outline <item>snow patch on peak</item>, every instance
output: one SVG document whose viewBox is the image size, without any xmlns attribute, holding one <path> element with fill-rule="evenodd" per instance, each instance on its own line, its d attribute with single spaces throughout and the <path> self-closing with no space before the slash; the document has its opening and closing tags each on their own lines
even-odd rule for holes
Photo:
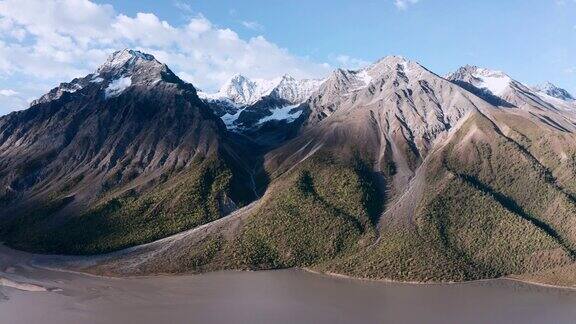
<svg viewBox="0 0 576 324">
<path fill-rule="evenodd" d="M 115 64 L 122 64 L 132 59 L 141 59 L 147 61 L 153 61 L 156 59 L 153 55 L 145 53 L 135 50 L 127 49 L 117 51 L 110 55 L 106 63 Z"/>
<path fill-rule="evenodd" d="M 374 63 L 360 70 L 352 71 L 360 80 L 364 85 L 364 87 L 369 86 L 374 80 L 378 80 L 392 76 L 401 78 L 399 79 L 413 78 L 417 79 L 422 77 L 425 73 L 429 72 L 428 70 L 417 62 L 408 59 L 402 56 L 387 56 L 382 58 Z"/>
<path fill-rule="evenodd" d="M 241 113 L 242 113 L 243 109 L 239 109 L 234 113 L 230 113 L 228 112 L 221 116 L 221 119 L 225 124 L 228 130 L 234 130 L 238 127 L 235 125 L 235 121 L 239 118 Z"/>
<path fill-rule="evenodd" d="M 120 51 L 117 51 L 110 55 L 105 63 L 98 68 L 97 72 L 99 73 L 112 70 L 119 69 L 126 66 L 131 66 L 139 62 L 152 62 L 160 64 L 153 55 L 148 54 L 138 51 L 129 49 L 125 49 Z"/>
<path fill-rule="evenodd" d="M 119 96 L 122 93 L 133 84 L 132 83 L 131 77 L 122 77 L 112 81 L 105 90 L 105 97 L 106 99 Z"/>
<path fill-rule="evenodd" d="M 365 68 L 366 70 L 371 71 L 372 76 L 373 75 L 385 73 L 391 71 L 396 71 L 401 72 L 405 74 L 413 70 L 418 70 L 417 67 L 423 68 L 419 63 L 410 60 L 402 56 L 387 56 L 377 61 L 373 64 Z"/>
<path fill-rule="evenodd" d="M 366 86 L 369 85 L 372 81 L 373 79 L 368 72 L 369 71 L 363 70 L 362 70 L 356 74 L 360 81 L 361 80 Z"/>
<path fill-rule="evenodd" d="M 367 68 L 356 71 L 349 71 L 351 72 L 349 80 L 350 80 L 350 87 L 351 91 L 355 91 L 358 90 L 365 88 L 369 86 L 373 80 L 373 78 L 370 74 L 368 69 Z"/>
<path fill-rule="evenodd" d="M 290 106 L 278 107 L 274 108 L 269 111 L 273 114 L 264 117 L 259 120 L 257 124 L 262 124 L 269 121 L 276 120 L 283 120 L 290 123 L 296 120 L 302 114 L 302 110 L 291 111 L 300 105 L 288 105 Z"/>
<path fill-rule="evenodd" d="M 481 88 L 485 88 L 489 90 L 493 94 L 499 96 L 503 94 L 510 85 L 512 81 L 512 79 L 501 71 L 493 71 L 485 69 L 478 69 L 476 74 L 472 75 L 479 80 L 478 86 Z"/>
<path fill-rule="evenodd" d="M 66 91 L 70 93 L 73 93 L 77 91 L 82 89 L 83 88 L 82 85 L 81 85 L 77 83 L 72 83 L 67 87 L 63 86 L 62 89 L 64 91 Z"/>
<path fill-rule="evenodd" d="M 478 88 L 487 90 L 494 95 L 499 96 L 503 95 L 514 81 L 514 80 L 502 71 L 491 70 L 470 65 L 467 65 L 460 68 L 456 71 L 446 76 L 447 79 L 453 81 L 461 81 L 469 83 L 477 87 Z"/>
<path fill-rule="evenodd" d="M 555 90 L 560 88 L 550 82 L 546 82 L 544 83 L 532 86 L 532 89 L 536 91 L 540 91 L 543 92 Z"/>
<path fill-rule="evenodd" d="M 373 79 L 371 68 L 367 67 L 359 70 L 352 70 L 338 69 L 333 72 L 328 79 L 324 82 L 325 86 L 329 88 L 331 92 L 340 93 L 344 96 L 347 96 L 354 92 L 367 87 L 372 83 Z"/>
</svg>

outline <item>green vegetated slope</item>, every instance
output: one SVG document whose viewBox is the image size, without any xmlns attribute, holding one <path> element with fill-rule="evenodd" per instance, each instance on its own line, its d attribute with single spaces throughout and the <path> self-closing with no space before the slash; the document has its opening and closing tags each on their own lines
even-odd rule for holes
<svg viewBox="0 0 576 324">
<path fill-rule="evenodd" d="M 197 158 L 188 166 L 183 169 L 167 175 L 157 183 L 141 191 L 129 191 L 113 197 L 103 197 L 95 207 L 78 216 L 59 222 L 56 215 L 62 199 L 54 199 L 6 224 L 2 224 L 2 236 L 9 245 L 28 250 L 40 252 L 82 254 L 90 254 L 103 253 L 135 245 L 149 242 L 201 225 L 219 218 L 225 214 L 230 197 L 234 197 L 233 186 L 233 172 L 218 156 L 204 159 Z"/>
<path fill-rule="evenodd" d="M 361 161 L 346 162 L 338 161 L 320 153 L 287 174 L 278 185 L 272 188 L 270 196 L 266 198 L 266 202 L 245 224 L 235 243 L 234 259 L 242 267 L 254 269 L 301 266 L 309 266 L 325 262 L 365 247 L 372 243 L 376 235 L 375 227 L 382 205 L 382 195 L 376 185 L 374 177 Z"/>
<path fill-rule="evenodd" d="M 248 217 L 230 233 L 216 232 L 203 239 L 191 248 L 191 252 L 180 256 L 167 268 L 154 261 L 148 271 L 155 271 L 160 268 L 170 272 L 192 271 L 197 272 L 224 269 L 249 269 L 253 270 L 282 268 L 298 266 L 312 267 L 345 256 L 354 254 L 374 243 L 377 235 L 376 223 L 383 206 L 382 196 L 373 174 L 360 159 L 345 161 L 331 157 L 328 153 L 319 152 L 273 181 L 266 194 Z"/>
<path fill-rule="evenodd" d="M 576 195 L 576 145 L 574 145 L 574 135 L 569 132 L 540 126 L 534 121 L 511 114 L 499 113 L 496 118 L 504 121 L 510 127 L 506 128 L 508 137 L 523 147 L 547 169 L 548 177 L 552 176 L 556 183 L 567 193 L 572 196 Z"/>
<path fill-rule="evenodd" d="M 454 135 L 446 146 L 429 157 L 425 194 L 410 225 L 385 228 L 381 232 L 382 237 L 377 245 L 351 257 L 336 261 L 325 269 L 362 277 L 425 281 L 467 280 L 498 277 L 503 275 L 533 272 L 569 264 L 574 261 L 576 206 L 571 198 L 556 183 L 545 167 L 524 147 L 507 136 L 487 118 L 479 114 L 470 118 Z"/>
</svg>

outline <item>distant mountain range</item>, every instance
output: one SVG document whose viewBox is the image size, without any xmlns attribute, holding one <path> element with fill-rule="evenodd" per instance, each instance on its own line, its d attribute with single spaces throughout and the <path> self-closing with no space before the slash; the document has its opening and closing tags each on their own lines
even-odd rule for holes
<svg viewBox="0 0 576 324">
<path fill-rule="evenodd" d="M 237 74 L 215 94 L 198 92 L 192 84 L 184 82 L 151 55 L 131 50 L 117 51 L 93 74 L 64 83 L 32 103 L 30 108 L 0 118 L 0 240 L 15 248 L 46 253 L 96 254 L 122 250 L 102 257 L 88 267 L 69 264 L 88 272 L 115 274 L 139 274 L 206 271 L 222 269 L 270 269 L 296 266 L 366 278 L 412 281 L 461 281 L 514 275 L 552 283 L 575 284 L 576 266 L 576 101 L 570 93 L 549 83 L 531 88 L 502 72 L 467 65 L 443 78 L 416 62 L 390 55 L 360 70 L 336 70 L 324 80 L 298 80 L 288 75 L 272 80 L 253 80 Z"/>
<path fill-rule="evenodd" d="M 302 112 L 296 108 L 306 101 L 322 84 L 323 80 L 298 80 L 288 75 L 271 80 L 253 80 L 241 75 L 234 75 L 216 94 L 208 94 L 200 92 L 199 95 L 225 123 L 228 129 L 241 133 L 250 134 L 253 140 L 268 146 L 282 143 L 288 136 L 285 131 L 279 131 L 283 127 L 277 124 L 290 124 L 299 118 Z M 272 128 L 271 133 L 267 132 L 267 128 Z"/>
</svg>

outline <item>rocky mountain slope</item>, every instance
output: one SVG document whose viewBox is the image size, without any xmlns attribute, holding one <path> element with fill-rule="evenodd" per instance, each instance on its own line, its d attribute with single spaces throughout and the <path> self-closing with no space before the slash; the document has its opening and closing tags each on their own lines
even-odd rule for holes
<svg viewBox="0 0 576 324">
<path fill-rule="evenodd" d="M 87 271 L 110 274 L 146 274 L 162 272 L 197 272 L 221 269 L 265 269 L 298 266 L 359 277 L 411 281 L 458 281 L 514 275 L 534 280 L 571 277 L 576 260 L 576 139 L 572 100 L 560 90 L 528 87 L 501 72 L 467 66 L 444 78 L 405 58 L 389 56 L 359 71 L 336 70 L 304 99 L 271 93 L 237 111 L 280 98 L 297 118 L 254 128 L 252 124 L 226 130 L 218 115 L 226 122 L 225 105 L 203 95 L 206 105 L 196 97 L 192 87 L 179 81 L 143 81 L 150 88 L 149 82 L 190 94 L 180 101 L 197 118 L 172 120 L 187 137 L 176 143 L 193 146 L 190 150 L 204 157 L 204 168 L 190 162 L 188 172 L 209 169 L 200 176 L 165 169 L 171 160 L 144 160 L 124 149 L 116 158 L 148 165 L 135 179 L 104 186 L 97 176 L 109 173 L 97 158 L 68 158 L 61 162 L 62 175 L 51 169 L 52 161 L 67 158 L 66 147 L 34 164 L 34 168 L 17 175 L 19 156 L 42 156 L 34 144 L 51 132 L 50 121 L 67 119 L 58 114 L 67 97 L 74 112 L 92 109 L 110 111 L 103 102 L 125 98 L 128 108 L 133 99 L 129 94 L 142 81 L 137 75 L 124 82 L 124 71 L 108 77 L 101 72 L 76 81 L 48 94 L 56 98 L 0 120 L 0 154 L 4 172 L 0 178 L 11 190 L 5 206 L 22 206 L 45 194 L 74 198 L 46 220 L 20 214 L 0 236 L 12 245 L 30 249 L 42 243 L 45 250 L 86 252 L 103 251 L 153 240 L 170 233 L 150 230 L 181 219 L 196 219 L 176 228 L 184 232 L 156 242 L 98 257 L 88 264 L 71 262 L 67 266 Z M 151 235 L 135 240 L 115 241 L 123 222 L 138 215 L 130 227 Z M 158 120 L 152 125 L 139 119 L 135 123 L 163 144 L 169 127 L 157 129 Z M 64 194 L 54 184 L 74 172 L 85 175 L 78 183 L 96 184 L 85 191 L 63 180 Z M 87 224 L 94 230 L 70 241 L 52 240 Z M 76 201 L 86 201 L 88 214 L 66 222 Z M 95 127 L 105 133 L 130 121 L 130 109 L 116 115 L 121 125 Z M 251 96 L 227 96 L 228 103 L 253 97 L 250 83 L 233 88 Z M 194 198 L 177 200 L 167 208 L 162 197 L 179 197 L 183 189 Z M 173 93 L 163 88 L 148 97 L 172 98 Z M 87 126 L 65 132 L 64 138 L 77 138 Z M 21 127 L 20 118 L 18 114 L 32 114 L 37 118 Z M 144 135 L 137 132 L 123 138 L 129 143 Z M 154 175 L 161 177 L 148 187 L 143 183 Z M 245 207 L 235 209 L 262 193 L 262 197 Z M 93 87 L 93 95 L 84 101 L 80 96 Z M 128 192 L 131 200 L 105 198 L 119 197 Z M 223 209 L 236 211 L 221 218 Z M 104 81 L 83 84 L 100 76 Z M 148 142 L 137 141 L 140 151 Z M 195 218 L 200 210 L 205 211 L 199 221 Z M 179 187 L 190 180 L 193 185 Z"/>
</svg>

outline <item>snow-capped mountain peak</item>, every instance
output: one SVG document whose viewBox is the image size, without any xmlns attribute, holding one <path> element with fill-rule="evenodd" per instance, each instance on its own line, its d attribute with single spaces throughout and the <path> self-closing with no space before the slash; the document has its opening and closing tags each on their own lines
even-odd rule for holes
<svg viewBox="0 0 576 324">
<path fill-rule="evenodd" d="M 174 82 L 178 79 L 169 69 L 166 65 L 156 60 L 154 56 L 135 50 L 126 49 L 115 52 L 108 57 L 107 61 L 98 68 L 96 72 L 96 77 L 102 78 L 111 82 L 115 80 L 122 79 L 131 78 L 133 83 L 154 83 L 164 79 Z"/>
<path fill-rule="evenodd" d="M 557 86 L 549 82 L 539 85 L 533 86 L 532 89 L 537 92 L 542 93 L 551 97 L 566 101 L 572 101 L 576 100 L 568 91 Z"/>
<path fill-rule="evenodd" d="M 218 94 L 229 98 L 233 101 L 237 103 L 242 103 L 244 104 L 250 102 L 256 91 L 257 85 L 246 77 L 238 74 L 233 76 L 230 80 L 223 85 Z"/>
<path fill-rule="evenodd" d="M 148 54 L 135 50 L 127 49 L 117 51 L 112 54 L 108 57 L 107 61 L 98 68 L 97 73 L 103 73 L 108 72 L 113 70 L 126 69 L 130 68 L 139 63 L 143 63 L 148 62 L 148 64 L 156 64 L 161 65 L 161 63 L 157 61 L 153 55 Z"/>
<path fill-rule="evenodd" d="M 31 102 L 31 106 L 41 103 L 57 100 L 66 93 L 74 93 L 88 87 L 99 87 L 103 92 L 106 99 L 118 96 L 133 85 L 154 85 L 162 80 L 170 82 L 182 82 L 178 77 L 173 74 L 166 65 L 157 61 L 153 55 L 147 54 L 136 50 L 124 49 L 111 54 L 105 62 L 93 73 L 81 78 L 77 78 L 68 83 L 62 83 L 39 98 Z"/>
<path fill-rule="evenodd" d="M 228 99 L 238 105 L 248 105 L 252 104 L 258 100 L 263 96 L 269 94 L 272 89 L 280 82 L 279 78 L 271 80 L 256 79 L 252 80 L 245 76 L 240 74 L 236 74 L 223 85 L 218 93 L 214 94 L 200 94 L 204 97 L 210 99 Z"/>
</svg>

